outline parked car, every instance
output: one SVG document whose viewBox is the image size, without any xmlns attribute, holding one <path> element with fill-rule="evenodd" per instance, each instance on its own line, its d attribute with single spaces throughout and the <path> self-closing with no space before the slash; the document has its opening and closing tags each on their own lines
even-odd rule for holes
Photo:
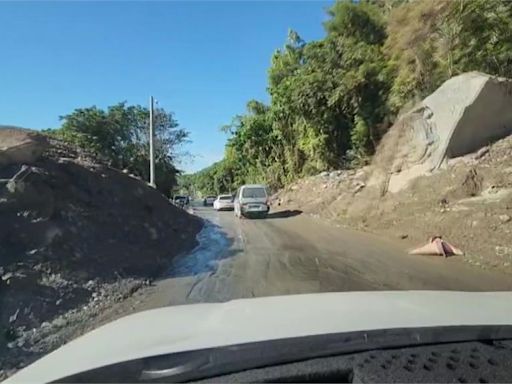
<svg viewBox="0 0 512 384">
<path fill-rule="evenodd" d="M 177 206 L 181 208 L 185 208 L 183 207 L 188 204 L 188 197 L 184 196 L 174 196 L 173 201 L 173 203 Z"/>
<path fill-rule="evenodd" d="M 269 200 L 269 195 L 267 187 L 265 185 L 257 184 L 253 184 L 249 185 L 244 185 L 239 188 L 235 196 L 234 205 L 235 216 L 239 217 L 266 217 L 270 209 Z"/>
<path fill-rule="evenodd" d="M 203 201 L 203 205 L 206 206 L 213 206 L 214 202 L 215 201 L 217 197 L 213 195 L 209 195 L 208 197 L 207 195 Z"/>
<path fill-rule="evenodd" d="M 213 204 L 213 208 L 218 211 L 223 210 L 233 210 L 234 208 L 234 199 L 232 195 L 226 194 L 224 195 L 219 195 Z"/>
</svg>

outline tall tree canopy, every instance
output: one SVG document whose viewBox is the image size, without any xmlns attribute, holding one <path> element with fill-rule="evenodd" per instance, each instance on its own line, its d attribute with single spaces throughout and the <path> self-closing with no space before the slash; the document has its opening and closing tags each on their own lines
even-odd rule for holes
<svg viewBox="0 0 512 384">
<path fill-rule="evenodd" d="M 96 154 L 108 160 L 113 167 L 127 170 L 148 181 L 149 176 L 149 110 L 139 105 L 131 106 L 123 102 L 109 107 L 105 110 L 97 107 L 79 108 L 67 115 L 61 117 L 62 125 L 59 129 L 52 131 L 51 134 Z M 172 113 L 160 108 L 155 110 L 154 117 L 155 141 L 155 179 L 158 189 L 167 194 L 176 184 L 176 176 L 178 172 L 175 163 L 177 159 L 179 146 L 187 140 L 189 134 L 184 129 L 180 128 Z"/>
</svg>

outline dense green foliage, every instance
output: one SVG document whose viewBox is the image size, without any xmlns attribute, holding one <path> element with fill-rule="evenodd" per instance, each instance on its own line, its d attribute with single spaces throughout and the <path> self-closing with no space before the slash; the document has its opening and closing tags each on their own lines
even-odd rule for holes
<svg viewBox="0 0 512 384">
<path fill-rule="evenodd" d="M 390 14 L 388 22 L 388 37 L 384 48 L 394 75 L 389 101 L 392 110 L 396 112 L 408 102 L 417 100 L 432 92 L 445 80 L 460 73 L 471 71 L 479 71 L 494 75 L 512 77 L 512 2 L 505 0 L 431 0 L 410 2 L 394 9 Z"/>
<path fill-rule="evenodd" d="M 114 167 L 120 169 L 125 169 L 145 180 L 149 180 L 149 110 L 139 105 L 129 106 L 124 103 L 119 103 L 104 110 L 96 107 L 80 108 L 67 115 L 61 117 L 62 124 L 61 128 L 47 132 L 52 135 L 85 149 L 105 159 Z M 156 109 L 154 116 L 155 138 L 155 180 L 158 189 L 167 194 L 176 184 L 177 170 L 175 164 L 176 148 L 187 139 L 188 133 L 180 128 L 172 113 L 167 112 L 162 109 Z"/>
<path fill-rule="evenodd" d="M 248 102 L 246 114 L 235 118 L 224 130 L 230 133 L 223 160 L 195 174 L 181 177 L 182 188 L 205 193 L 229 192 L 244 182 L 265 182 L 275 189 L 298 177 L 315 173 L 321 170 L 360 165 L 368 161 L 381 137 L 399 113 L 430 93 L 451 76 L 474 70 L 512 78 L 512 2 L 507 0 L 362 0 L 358 1 L 340 0 L 328 10 L 329 20 L 324 24 L 326 35 L 321 41 L 304 42 L 295 31 L 290 31 L 285 46 L 274 53 L 268 73 L 268 91 L 271 97 L 269 106 L 254 100 Z"/>
</svg>

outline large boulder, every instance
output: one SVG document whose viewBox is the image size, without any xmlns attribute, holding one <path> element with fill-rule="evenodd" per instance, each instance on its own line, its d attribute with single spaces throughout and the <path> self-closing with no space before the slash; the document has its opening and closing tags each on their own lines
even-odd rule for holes
<svg viewBox="0 0 512 384">
<path fill-rule="evenodd" d="M 0 126 L 0 167 L 13 164 L 29 164 L 38 160 L 41 155 L 48 146 L 48 142 L 44 136 L 33 131 L 16 127 L 4 126 Z"/>
<path fill-rule="evenodd" d="M 385 191 L 395 192 L 402 189 L 414 178 L 429 173 L 443 165 L 445 160 L 470 153 L 492 142 L 512 134 L 512 80 L 494 77 L 478 72 L 470 72 L 449 79 L 431 95 L 426 98 L 411 111 L 401 117 L 385 136 L 374 159 L 375 172 L 369 184 L 383 183 Z"/>
</svg>

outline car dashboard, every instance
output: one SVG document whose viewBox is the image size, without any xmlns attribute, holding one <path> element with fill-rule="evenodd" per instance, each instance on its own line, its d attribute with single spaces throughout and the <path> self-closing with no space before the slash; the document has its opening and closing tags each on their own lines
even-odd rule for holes
<svg viewBox="0 0 512 384">
<path fill-rule="evenodd" d="M 426 382 L 512 382 L 512 326 L 496 325 L 492 326 L 453 326 L 389 329 L 306 336 L 216 347 L 137 359 L 91 370 L 63 378 L 57 382 L 142 382 L 146 383 L 163 382 Z"/>
</svg>

